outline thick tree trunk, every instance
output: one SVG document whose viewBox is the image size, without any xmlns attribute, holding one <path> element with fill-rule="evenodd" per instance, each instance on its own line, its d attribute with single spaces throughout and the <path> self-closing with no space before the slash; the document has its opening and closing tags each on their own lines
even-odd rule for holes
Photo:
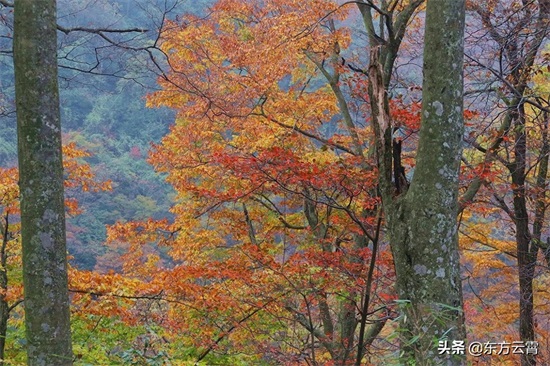
<svg viewBox="0 0 550 366">
<path fill-rule="evenodd" d="M 396 198 L 385 196 L 384 202 L 396 270 L 398 294 L 403 303 L 402 363 L 420 365 L 459 365 L 464 363 L 464 355 L 438 355 L 438 342 L 444 339 L 462 341 L 465 337 L 457 235 L 458 181 L 463 133 L 463 58 L 464 0 L 451 1 L 429 0 L 427 5 L 425 39 L 422 119 L 416 169 L 409 190 Z"/>
<path fill-rule="evenodd" d="M 15 4 L 14 25 L 14 57 L 16 84 L 16 96 L 21 203 L 24 295 L 26 333 L 28 345 L 28 365 L 72 365 L 72 353 L 69 314 L 69 302 L 67 286 L 67 273 L 63 177 L 57 68 L 56 0 L 17 0 Z"/>
</svg>

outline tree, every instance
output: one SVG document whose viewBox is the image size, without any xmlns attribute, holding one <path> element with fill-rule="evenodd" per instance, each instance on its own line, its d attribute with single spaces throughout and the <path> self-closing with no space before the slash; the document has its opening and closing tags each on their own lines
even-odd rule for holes
<svg viewBox="0 0 550 366">
<path fill-rule="evenodd" d="M 201 361 L 213 348 L 219 350 L 232 333 L 235 348 L 244 344 L 245 322 L 262 315 L 274 316 L 271 326 L 276 332 L 283 321 L 301 329 L 291 341 L 277 340 L 278 353 L 296 349 L 296 357 L 307 357 L 314 363 L 323 358 L 316 353 L 320 346 L 336 364 L 347 364 L 354 349 L 355 364 L 361 364 L 366 348 L 378 332 L 367 333 L 365 325 L 378 310 L 373 309 L 372 275 L 382 234 L 375 174 L 378 166 L 380 191 L 398 276 L 398 288 L 406 320 L 402 334 L 403 360 L 424 363 L 437 362 L 435 338 L 464 339 L 456 225 L 459 165 L 462 135 L 462 58 L 464 3 L 432 5 L 429 17 L 423 121 L 416 171 L 409 190 L 401 160 L 400 142 L 391 138 L 400 116 L 399 101 L 389 101 L 389 88 L 394 64 L 408 24 L 422 2 L 358 3 L 371 44 L 370 66 L 367 72 L 344 58 L 341 52 L 350 43 L 347 31 L 336 27 L 338 7 L 324 0 L 306 8 L 292 1 L 271 1 L 258 8 L 253 1 L 220 1 L 206 20 L 187 17 L 168 25 L 163 38 L 163 47 L 173 70 L 160 80 L 163 90 L 149 97 L 151 104 L 176 108 L 179 113 L 176 125 L 150 158 L 177 189 L 179 201 L 174 208 L 175 224 L 151 221 L 116 225 L 109 239 L 131 244 L 124 267 L 126 274 L 148 280 L 170 304 L 184 301 L 193 311 L 173 310 L 188 317 L 171 323 L 185 329 L 199 329 L 201 334 L 194 337 L 205 347 L 196 358 Z M 151 243 L 168 244 L 174 264 L 165 271 L 158 255 L 151 253 Z M 442 44 L 437 27 L 448 30 L 449 44 Z M 375 33 L 375 15 L 384 20 L 381 34 Z M 357 115 L 370 119 L 370 126 L 352 117 L 353 107 Z M 272 342 L 255 342 L 252 347 L 272 346 Z M 367 154 L 366 149 L 377 152 L 377 163 Z M 359 101 L 356 107 L 346 97 L 346 92 Z M 377 326 L 386 324 L 383 316 L 373 320 Z M 370 113 L 365 112 L 365 93 L 370 103 Z M 437 58 L 443 59 L 444 67 L 436 67 Z M 374 129 L 374 146 L 367 142 Z M 388 303 L 380 302 L 380 308 L 389 309 Z M 433 193 L 425 200 L 423 192 Z M 354 281 L 341 281 L 349 275 Z"/>
<path fill-rule="evenodd" d="M 165 31 L 163 46 L 173 70 L 161 82 L 163 90 L 150 97 L 151 104 L 178 108 L 178 122 L 150 159 L 168 174 L 182 201 L 173 210 L 177 217 L 174 225 L 156 228 L 175 235 L 173 257 L 183 264 L 176 269 L 180 282 L 186 277 L 180 272 L 186 267 L 189 284 L 196 285 L 197 276 L 205 281 L 202 289 L 213 297 L 200 305 L 212 309 L 230 284 L 245 282 L 252 292 L 230 291 L 225 303 L 241 309 L 241 319 L 249 319 L 250 308 L 242 306 L 258 288 L 263 288 L 259 309 L 273 302 L 273 294 L 289 294 L 263 282 L 265 273 L 277 273 L 287 288 L 293 289 L 312 273 L 276 271 L 277 229 L 308 230 L 305 234 L 293 234 L 296 254 L 283 262 L 285 270 L 291 261 L 302 262 L 303 244 L 308 243 L 316 255 L 333 260 L 342 252 L 353 265 L 354 250 L 377 249 L 380 232 L 376 213 L 379 202 L 373 182 L 373 162 L 364 150 L 373 127 L 377 153 L 380 189 L 398 276 L 398 289 L 406 317 L 403 339 L 404 360 L 414 359 L 419 363 L 436 362 L 434 338 L 464 339 L 457 241 L 458 179 L 462 134 L 462 59 L 464 3 L 433 5 L 429 17 L 422 130 L 415 174 L 409 190 L 401 163 L 400 143 L 391 139 L 395 125 L 390 119 L 389 87 L 393 68 L 408 22 L 422 2 L 385 4 L 380 8 L 368 1 L 358 4 L 371 40 L 370 68 L 366 72 L 342 57 L 341 52 L 349 42 L 348 34 L 335 26 L 337 20 L 325 17 L 339 10 L 323 0 L 306 9 L 291 1 L 272 1 L 261 9 L 250 2 L 220 1 L 208 20 L 185 18 Z M 283 302 L 284 308 L 311 336 L 311 357 L 315 360 L 315 342 L 322 344 L 336 364 L 348 363 L 350 346 L 358 338 L 356 365 L 361 363 L 366 343 L 363 324 L 358 328 L 353 318 L 369 314 L 369 280 L 364 288 L 329 288 L 315 283 L 310 293 L 293 293 L 307 301 Z M 154 222 L 120 225 L 112 238 L 134 243 L 154 241 Z M 368 84 L 371 126 L 356 120 L 343 90 L 347 85 L 353 98 L 363 98 Z M 128 258 L 132 274 L 141 273 L 147 254 L 134 248 Z M 228 317 L 226 308 L 216 310 L 232 329 L 242 321 Z M 376 35 L 372 10 L 376 10 L 386 31 Z M 447 29 L 448 44 L 441 40 L 438 27 Z M 340 301 L 329 300 L 329 293 L 346 294 Z M 278 32 L 277 21 L 296 32 Z M 331 305 L 338 307 L 338 323 L 333 322 Z M 194 253 L 193 264 L 203 260 L 202 266 L 186 264 L 191 259 L 189 249 Z M 311 268 L 332 268 L 313 260 Z M 223 327 L 215 345 L 229 334 Z M 325 77 L 328 85 L 319 87 L 319 76 Z M 336 126 L 337 133 L 326 133 L 320 125 L 328 130 Z M 364 110 L 358 107 L 354 113 L 364 116 Z M 288 221 L 284 213 L 292 213 L 293 221 Z M 345 75 L 351 71 L 362 75 L 358 77 Z M 318 309 L 316 314 L 299 310 Z M 443 60 L 443 67 L 437 67 L 438 58 Z M 335 323 L 341 330 L 336 338 Z M 328 122 L 338 114 L 337 123 Z M 438 18 L 438 10 L 448 15 Z M 369 75 L 368 83 L 359 78 Z M 424 192 L 433 193 L 424 200 Z M 324 27 L 317 27 L 320 18 Z"/>
<path fill-rule="evenodd" d="M 422 102 L 422 120 L 416 158 L 416 167 L 409 187 L 405 170 L 401 163 L 401 141 L 392 137 L 399 126 L 390 118 L 389 87 L 394 65 L 408 19 L 422 2 L 409 2 L 397 17 L 392 16 L 395 4 L 376 7 L 368 0 L 359 5 L 370 41 L 369 93 L 379 172 L 380 191 L 395 264 L 398 295 L 403 302 L 403 328 L 402 341 L 403 363 L 436 364 L 443 361 L 439 359 L 434 342 L 445 337 L 457 340 L 465 338 L 462 308 L 462 297 L 457 237 L 457 212 L 458 180 L 463 132 L 462 79 L 464 16 L 464 1 L 428 1 L 426 15 Z M 373 12 L 384 21 L 379 35 L 373 20 Z M 458 360 L 449 362 L 462 363 Z"/>
<path fill-rule="evenodd" d="M 474 147 L 483 154 L 484 171 L 500 171 L 500 180 L 493 182 L 490 178 L 478 175 L 469 186 L 461 203 L 462 207 L 471 200 L 483 184 L 488 188 L 489 200 L 506 214 L 515 230 L 516 253 L 512 256 L 517 262 L 517 273 L 519 285 L 519 333 L 522 341 L 531 342 L 535 340 L 535 323 L 533 282 L 536 276 L 537 255 L 549 253 L 542 239 L 542 229 L 546 221 L 546 183 L 548 168 L 548 144 L 547 123 L 548 103 L 545 99 L 545 94 L 532 88 L 534 78 L 543 70 L 536 65 L 537 56 L 549 32 L 550 4 L 547 0 L 530 2 L 516 1 L 473 2 L 469 4 L 481 28 L 486 31 L 490 41 L 482 54 L 476 54 L 475 47 L 466 55 L 476 82 L 488 85 L 482 92 L 492 96 L 492 103 L 498 107 L 488 117 L 500 123 L 492 137 L 472 138 Z M 536 354 L 522 354 L 521 365 L 536 365 Z M 483 139 L 488 140 L 482 146 Z"/>
<path fill-rule="evenodd" d="M 408 191 L 393 199 L 388 189 L 389 183 L 381 174 L 383 195 L 395 264 L 398 292 L 401 300 L 411 300 L 404 310 L 409 319 L 402 321 L 405 326 L 404 342 L 405 352 L 411 352 L 417 364 L 439 364 L 432 336 L 439 340 L 445 337 L 454 340 L 465 339 L 465 333 L 462 309 L 462 285 L 460 277 L 457 224 L 458 202 L 458 182 L 463 133 L 463 58 L 465 1 L 446 1 L 428 0 L 426 16 L 422 103 L 422 120 L 417 155 L 417 165 Z M 459 359 L 448 364 L 462 364 Z M 421 336 L 417 345 L 412 339 Z"/>
<path fill-rule="evenodd" d="M 173 225 L 150 221 L 118 225 L 110 230 L 111 243 L 123 242 L 130 246 L 123 265 L 126 275 L 147 279 L 173 310 L 169 329 L 173 334 L 186 335 L 197 345 L 197 360 L 205 360 L 215 352 L 242 350 L 283 362 L 304 358 L 313 362 L 332 361 L 339 366 L 363 358 L 390 316 L 391 287 L 382 286 L 393 276 L 388 251 L 381 248 L 381 218 L 376 207 L 378 199 L 369 195 L 376 185 L 375 174 L 359 165 L 364 163 L 348 145 L 351 141 L 341 121 L 331 122 L 339 110 L 332 89 L 325 87 L 319 71 L 303 51 L 332 53 L 336 41 L 344 46 L 348 42 L 347 31 L 315 26 L 319 19 L 338 8 L 333 2 L 322 1 L 306 8 L 294 1 L 271 1 L 264 7 L 257 7 L 253 1 L 221 1 L 213 9 L 209 18 L 183 17 L 180 23 L 168 23 L 163 40 L 163 48 L 169 57 L 173 70 L 163 82 L 165 90 L 150 97 L 153 105 L 163 104 L 179 110 L 181 114 L 171 132 L 155 150 L 151 159 L 178 191 L 178 204 L 172 209 L 177 219 Z M 159 261 L 151 251 L 151 243 L 169 246 L 170 261 Z M 191 98 L 187 105 L 179 98 Z M 287 26 L 295 30 L 288 35 Z M 198 91 L 186 93 L 190 87 Z"/>
<path fill-rule="evenodd" d="M 15 2 L 14 27 L 14 54 L 18 132 L 18 153 L 21 200 L 23 272 L 28 363 L 32 365 L 72 365 L 72 358 L 67 271 L 67 257 L 65 231 L 65 217 L 60 117 L 57 72 L 56 0 L 42 1 L 23 0 Z"/>
</svg>

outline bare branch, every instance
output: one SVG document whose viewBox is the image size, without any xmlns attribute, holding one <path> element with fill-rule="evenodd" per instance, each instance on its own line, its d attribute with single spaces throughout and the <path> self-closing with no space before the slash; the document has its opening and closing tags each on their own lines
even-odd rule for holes
<svg viewBox="0 0 550 366">
<path fill-rule="evenodd" d="M 57 27 L 58 30 L 68 35 L 73 32 L 82 32 L 96 34 L 101 35 L 104 33 L 120 33 L 118 34 L 127 33 L 143 33 L 148 32 L 148 29 L 140 28 L 117 29 L 103 28 L 98 28 L 76 27 L 72 27 L 70 28 L 64 27 L 58 24 Z"/>
</svg>

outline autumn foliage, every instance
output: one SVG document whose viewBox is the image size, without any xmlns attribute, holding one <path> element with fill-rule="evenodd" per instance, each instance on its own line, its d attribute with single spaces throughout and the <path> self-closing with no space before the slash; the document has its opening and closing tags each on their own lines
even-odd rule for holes
<svg viewBox="0 0 550 366">
<path fill-rule="evenodd" d="M 349 7 L 339 7 L 329 0 L 310 3 L 276 0 L 262 2 L 222 0 L 216 3 L 205 18 L 186 15 L 164 26 L 161 49 L 169 56 L 170 72 L 158 80 L 162 88 L 147 98 L 151 107 L 165 106 L 177 110 L 177 118 L 168 135 L 152 149 L 149 160 L 178 192 L 172 211 L 174 219 L 119 223 L 108 228 L 108 245 L 121 256 L 115 272 L 75 274 L 75 306 L 79 312 L 100 315 L 113 314 L 129 324 L 147 323 L 159 328 L 165 342 L 156 342 L 144 359 L 167 351 L 175 359 L 212 360 L 221 357 L 234 363 L 317 364 L 353 364 L 357 347 L 367 348 L 366 363 L 378 364 L 386 351 L 395 352 L 397 344 L 376 342 L 376 338 L 394 339 L 397 330 L 393 321 L 399 312 L 393 287 L 393 264 L 384 233 L 377 186 L 378 173 L 371 148 L 372 134 L 369 118 L 366 71 L 357 66 L 362 61 L 352 52 L 344 57 L 340 53 L 351 45 Z M 477 282 L 467 292 L 466 316 L 476 340 L 499 336 L 505 341 L 515 340 L 512 329 L 518 312 L 508 306 L 516 295 L 500 296 L 515 280 L 509 255 L 515 251 L 509 238 L 496 239 L 494 225 L 500 218 L 493 207 L 476 203 L 461 214 L 464 267 Z M 500 138 L 506 143 L 512 138 L 488 127 L 486 135 L 477 131 L 490 115 L 470 104 L 464 112 L 469 142 L 476 142 L 464 153 L 468 162 L 463 169 L 463 191 L 478 178 L 485 183 L 478 202 L 491 190 L 499 190 L 503 172 L 476 147 Z M 402 165 L 413 170 L 421 105 L 416 85 L 389 99 L 396 140 L 403 143 Z M 353 126 L 346 120 L 344 109 L 358 116 Z M 344 107 L 340 98 L 344 93 L 350 102 Z M 489 314 L 498 314 L 497 322 Z"/>
<path fill-rule="evenodd" d="M 222 1 L 216 4 L 207 20 L 189 16 L 167 25 L 163 34 L 163 50 L 170 55 L 171 72 L 161 83 L 163 89 L 149 97 L 150 106 L 167 106 L 178 110 L 178 117 L 169 134 L 153 150 L 149 159 L 177 190 L 177 201 L 172 210 L 175 220 L 120 223 L 108 228 L 108 244 L 125 250 L 121 256 L 122 274 L 87 275 L 74 290 L 85 293 L 76 298 L 76 306 L 88 312 L 94 292 L 102 300 L 92 306 L 97 315 L 119 303 L 118 315 L 134 325 L 143 309 L 124 302 L 156 301 L 158 308 L 150 311 L 146 318 L 163 328 L 169 342 L 193 344 L 196 361 L 221 354 L 254 363 L 262 361 L 293 365 L 312 359 L 322 363 L 354 361 L 360 322 L 374 331 L 362 346 L 373 342 L 385 321 L 393 317 L 392 260 L 386 249 L 377 251 L 367 244 L 381 235 L 381 218 L 376 190 L 376 170 L 363 158 L 349 152 L 355 149 L 342 119 L 333 92 L 320 81 L 320 73 L 310 58 L 334 52 L 335 45 L 344 48 L 349 42 L 349 31 L 320 27 L 320 20 L 330 13 L 331 22 L 342 20 L 346 13 L 327 0 L 304 5 L 283 1 L 269 1 L 260 6 L 254 1 Z M 355 132 L 366 138 L 368 131 L 366 124 Z M 403 113 L 401 117 L 406 124 L 410 115 Z M 99 285 L 108 280 L 113 286 Z"/>
<path fill-rule="evenodd" d="M 148 160 L 176 191 L 169 217 L 119 222 L 107 227 L 106 254 L 99 257 L 94 271 L 70 270 L 70 286 L 76 342 L 74 354 L 85 362 L 144 364 L 325 365 L 367 365 L 398 364 L 401 306 L 394 289 L 395 273 L 382 207 L 368 93 L 369 81 L 364 49 L 368 47 L 353 26 L 361 21 L 353 4 L 321 0 L 298 2 L 290 0 L 218 0 L 204 17 L 185 14 L 164 24 L 159 43 L 170 70 L 158 79 L 160 89 L 147 97 L 148 107 L 168 107 L 178 113 L 169 133 L 150 149 Z M 468 93 L 464 113 L 466 128 L 460 191 L 465 197 L 477 183 L 476 194 L 461 202 L 459 227 L 468 341 L 518 341 L 518 252 L 514 203 L 520 188 L 513 180 L 518 142 L 525 141 L 527 165 L 524 184 L 528 217 L 533 221 L 548 204 L 545 180 L 539 181 L 547 144 L 550 69 L 536 64 L 549 60 L 547 53 L 524 71 L 526 96 L 533 101 L 525 110 L 525 124 L 506 122 L 513 97 L 514 70 L 504 68 L 498 76 L 493 66 L 483 68 L 495 54 L 467 58 L 466 88 L 490 85 L 484 91 Z M 414 170 L 422 103 L 412 67 L 421 17 L 413 17 L 397 62 L 405 71 L 396 72 L 390 86 L 389 110 L 393 128 L 390 140 L 398 150 L 405 188 Z M 22 296 L 20 277 L 17 170 L 1 168 L 0 173 L 0 204 L 4 239 L 2 267 L 11 278 L 0 290 L 0 299 L 13 309 L 12 321 L 19 321 Z M 74 193 L 110 190 L 111 182 L 97 182 L 93 169 L 84 161 L 90 155 L 72 143 L 64 146 L 67 215 L 76 215 L 81 211 Z M 549 339 L 550 329 L 547 321 L 549 245 L 538 236 L 534 282 L 536 339 Z M 510 21 L 516 20 L 499 1 L 469 4 L 477 31 L 500 19 L 508 13 Z M 517 364 L 520 357 L 487 355 L 469 360 L 481 364 Z M 392 10 L 398 15 L 411 2 L 395 0 Z M 548 347 L 540 344 L 539 362 L 550 359 Z M 137 160 L 146 152 L 134 145 L 128 155 Z M 475 56 L 475 39 L 466 40 Z M 106 343 L 90 341 L 91 333 Z M 377 22 L 387 18 L 375 11 Z M 510 9 L 523 9 L 517 0 Z M 541 227 L 547 227 L 543 210 Z M 482 102 L 475 98 L 489 93 Z"/>
</svg>

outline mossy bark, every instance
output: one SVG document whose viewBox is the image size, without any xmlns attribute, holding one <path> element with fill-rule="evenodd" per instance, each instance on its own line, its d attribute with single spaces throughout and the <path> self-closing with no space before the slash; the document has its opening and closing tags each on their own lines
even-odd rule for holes
<svg viewBox="0 0 550 366">
<path fill-rule="evenodd" d="M 397 276 L 397 286 L 399 297 L 403 302 L 402 338 L 403 364 L 428 365 L 459 365 L 465 362 L 464 356 L 438 355 L 438 340 L 464 340 L 465 336 L 463 317 L 457 229 L 458 195 L 458 181 L 463 134 L 463 60 L 464 0 L 428 0 L 426 13 L 422 121 L 416 167 L 409 189 L 397 197 L 385 197 L 384 203 Z"/>
<path fill-rule="evenodd" d="M 20 179 L 25 319 L 28 365 L 72 365 L 72 354 L 68 298 L 63 175 L 57 69 L 56 0 L 16 0 L 15 4 L 14 25 L 14 55 Z"/>
</svg>

